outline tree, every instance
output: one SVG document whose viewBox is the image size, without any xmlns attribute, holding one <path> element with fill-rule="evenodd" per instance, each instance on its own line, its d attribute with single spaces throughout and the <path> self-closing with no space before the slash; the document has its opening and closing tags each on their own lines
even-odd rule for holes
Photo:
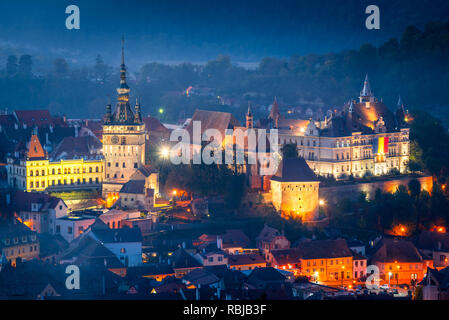
<svg viewBox="0 0 449 320">
<path fill-rule="evenodd" d="M 9 55 L 7 61 L 6 68 L 6 72 L 8 76 L 13 76 L 17 74 L 18 68 L 18 61 L 17 56 L 13 55 Z"/>
<path fill-rule="evenodd" d="M 32 68 L 33 62 L 32 64 L 32 59 L 31 55 L 29 55 L 25 54 L 27 55 L 22 55 L 19 60 L 18 73 L 20 77 L 25 78 L 27 79 L 32 77 Z"/>
<path fill-rule="evenodd" d="M 298 158 L 299 156 L 296 144 L 290 143 L 291 144 L 286 144 L 282 146 L 281 150 L 283 158 L 287 159 L 292 158 Z"/>
<path fill-rule="evenodd" d="M 54 61 L 54 73 L 56 77 L 60 78 L 67 77 L 69 72 L 69 68 L 68 64 L 66 60 L 62 58 L 59 58 Z"/>
</svg>

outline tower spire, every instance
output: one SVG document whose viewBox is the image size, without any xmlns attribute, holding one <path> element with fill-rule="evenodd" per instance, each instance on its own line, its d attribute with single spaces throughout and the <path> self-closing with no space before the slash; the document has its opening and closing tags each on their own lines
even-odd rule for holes
<svg viewBox="0 0 449 320">
<path fill-rule="evenodd" d="M 369 80 L 368 75 L 367 73 L 364 81 L 364 85 L 362 90 L 360 94 L 361 97 L 372 97 L 373 95 L 371 90 Z"/>
<path fill-rule="evenodd" d="M 246 116 L 246 128 L 249 129 L 253 128 L 253 117 L 252 115 L 250 102 L 248 102 L 248 110 Z"/>
</svg>

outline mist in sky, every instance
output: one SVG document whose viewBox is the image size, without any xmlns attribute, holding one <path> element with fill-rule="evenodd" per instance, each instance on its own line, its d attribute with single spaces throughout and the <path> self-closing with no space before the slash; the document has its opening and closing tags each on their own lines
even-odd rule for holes
<svg viewBox="0 0 449 320">
<path fill-rule="evenodd" d="M 2 61 L 9 54 L 31 53 L 39 60 L 40 56 L 51 57 L 63 57 L 73 64 L 93 63 L 96 55 L 101 54 L 107 63 L 117 64 L 120 53 L 120 38 L 123 33 L 126 37 L 128 64 L 137 66 L 151 61 L 178 62 L 182 61 L 203 62 L 213 59 L 220 54 L 230 55 L 233 62 L 257 62 L 265 56 L 279 57 L 340 51 L 346 49 L 356 49 L 365 43 L 379 44 L 393 37 L 399 36 L 407 25 L 424 26 L 427 21 L 449 18 L 449 0 L 424 1 L 420 0 L 325 0 L 285 0 L 269 1 L 163 0 L 154 1 L 120 0 L 57 0 L 0 1 L 0 45 Z M 381 30 L 367 30 L 365 26 L 365 8 L 371 4 L 379 5 L 381 14 Z M 65 26 L 65 8 L 71 4 L 79 5 L 81 15 L 81 30 L 67 30 Z"/>
</svg>

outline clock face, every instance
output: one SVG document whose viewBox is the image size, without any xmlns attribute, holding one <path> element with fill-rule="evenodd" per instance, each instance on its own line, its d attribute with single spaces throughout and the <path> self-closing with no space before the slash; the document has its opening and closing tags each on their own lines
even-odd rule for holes
<svg viewBox="0 0 449 320">
<path fill-rule="evenodd" d="M 117 144 L 119 141 L 119 140 L 118 136 L 113 136 L 111 139 L 111 143 L 113 144 Z"/>
</svg>

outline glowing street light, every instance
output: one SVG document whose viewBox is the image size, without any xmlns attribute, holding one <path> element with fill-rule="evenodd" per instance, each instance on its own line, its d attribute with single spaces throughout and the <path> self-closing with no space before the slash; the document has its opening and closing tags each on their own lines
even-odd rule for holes
<svg viewBox="0 0 449 320">
<path fill-rule="evenodd" d="M 167 158 L 169 157 L 170 153 L 170 151 L 168 147 L 163 147 L 160 151 L 160 153 L 161 157 L 166 159 Z"/>
<path fill-rule="evenodd" d="M 322 206 L 326 205 L 325 204 L 325 201 L 322 199 L 319 200 L 319 205 Z"/>
<path fill-rule="evenodd" d="M 389 276 L 389 288 L 390 286 L 390 282 L 392 274 L 391 270 L 388 274 Z"/>
<path fill-rule="evenodd" d="M 163 114 L 164 113 L 164 109 L 162 108 L 160 108 L 159 111 L 160 114 Z"/>
</svg>

